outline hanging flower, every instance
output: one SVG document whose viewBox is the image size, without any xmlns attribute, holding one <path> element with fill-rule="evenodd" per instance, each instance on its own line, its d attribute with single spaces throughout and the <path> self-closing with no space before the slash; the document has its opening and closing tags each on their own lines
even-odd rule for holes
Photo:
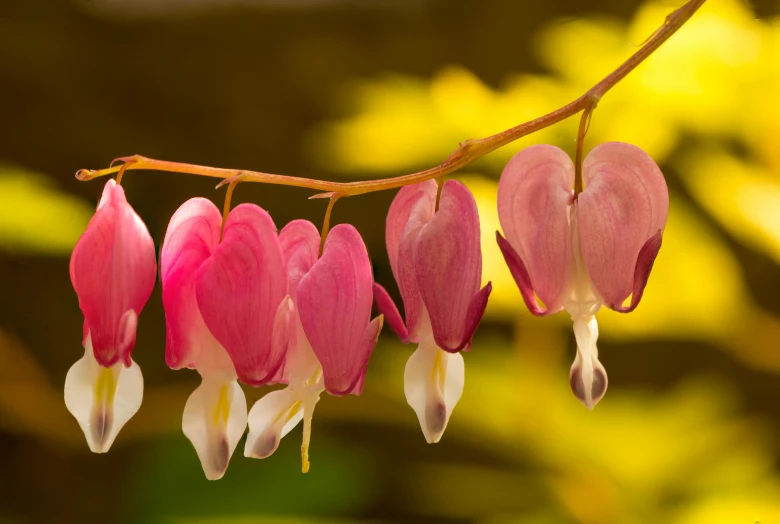
<svg viewBox="0 0 780 524">
<path fill-rule="evenodd" d="M 596 146 L 584 160 L 582 169 L 584 189 L 577 197 L 573 192 L 575 168 L 567 154 L 557 147 L 546 145 L 528 147 L 516 155 L 503 170 L 498 189 L 498 214 L 506 239 L 497 233 L 498 243 L 529 310 L 536 315 L 549 315 L 565 309 L 572 317 L 578 349 L 570 374 L 570 383 L 575 396 L 590 410 L 601 399 L 607 389 L 607 374 L 599 361 L 596 344 L 598 331 L 595 315 L 602 305 L 619 312 L 630 312 L 639 304 L 661 242 L 668 212 L 668 192 L 662 173 L 650 157 L 639 148 L 625 143 L 611 142 Z"/>
<path fill-rule="evenodd" d="M 320 237 L 314 225 L 298 219 L 285 226 L 280 236 L 287 263 L 289 291 L 295 305 L 296 325 L 285 363 L 284 380 L 290 385 L 285 389 L 272 392 L 256 403 L 250 413 L 250 432 L 247 442 L 246 455 L 258 458 L 269 456 L 276 448 L 280 439 L 300 421 L 304 421 L 302 453 L 303 471 L 309 470 L 308 451 L 313 410 L 323 389 L 335 396 L 361 393 L 368 362 L 382 326 L 382 316 L 371 320 L 371 286 L 373 278 L 366 248 L 357 230 L 351 225 L 343 224 L 335 226 L 327 237 L 321 258 L 317 259 Z"/>
<path fill-rule="evenodd" d="M 266 458 L 276 450 L 281 439 L 305 417 L 304 430 L 306 446 L 308 441 L 313 410 L 324 388 L 321 367 L 303 330 L 298 309 L 298 288 L 300 281 L 311 269 L 317 261 L 320 238 L 318 230 L 311 222 L 304 220 L 295 220 L 283 228 L 279 236 L 285 260 L 288 280 L 288 293 L 293 303 L 293 325 L 281 380 L 288 384 L 287 388 L 268 393 L 253 406 L 249 415 L 249 430 L 244 455 L 255 458 Z"/>
<path fill-rule="evenodd" d="M 151 295 L 156 277 L 155 247 L 146 226 L 128 203 L 123 188 L 110 179 L 106 184 L 96 212 L 75 247 L 70 262 L 70 275 L 84 318 L 83 334 L 84 356 L 71 367 L 65 380 L 65 404 L 80 424 L 92 452 L 102 453 L 108 450 L 122 427 L 139 409 L 143 394 L 143 380 L 140 369 L 130 358 L 135 342 L 138 316 Z"/>
<path fill-rule="evenodd" d="M 161 276 L 167 329 L 166 362 L 172 369 L 195 368 L 201 376 L 201 384 L 190 396 L 184 408 L 182 424 L 183 431 L 195 448 L 206 476 L 210 480 L 219 479 L 224 475 L 233 452 L 246 427 L 247 409 L 245 396 L 237 381 L 235 368 L 227 352 L 206 327 L 196 300 L 196 288 L 203 264 L 213 256 L 219 245 L 222 220 L 221 214 L 211 201 L 203 198 L 193 198 L 184 203 L 171 218 L 161 252 Z"/>
<path fill-rule="evenodd" d="M 378 284 L 374 284 L 374 295 L 379 309 L 404 343 L 415 342 L 420 345 L 407 362 L 404 377 L 404 388 L 407 401 L 417 414 L 423 432 L 429 444 L 438 442 L 446 428 L 452 410 L 462 395 L 464 384 L 464 365 L 460 351 L 469 349 L 472 337 L 484 313 L 492 287 L 490 283 L 480 290 L 481 274 L 480 230 L 476 202 L 462 182 L 448 180 L 442 189 L 438 212 L 436 208 L 437 184 L 432 180 L 402 188 L 392 203 L 387 217 L 386 240 L 391 266 L 403 300 L 406 317 L 405 323 L 387 292 Z"/>
<path fill-rule="evenodd" d="M 232 210 L 225 222 L 223 238 L 210 257 L 200 266 L 196 289 L 197 304 L 203 319 L 210 332 L 225 349 L 230 357 L 240 380 L 248 385 L 255 386 L 277 383 L 290 337 L 292 314 L 292 302 L 287 294 L 287 279 L 284 259 L 275 226 L 268 212 L 253 204 L 241 204 Z"/>
</svg>

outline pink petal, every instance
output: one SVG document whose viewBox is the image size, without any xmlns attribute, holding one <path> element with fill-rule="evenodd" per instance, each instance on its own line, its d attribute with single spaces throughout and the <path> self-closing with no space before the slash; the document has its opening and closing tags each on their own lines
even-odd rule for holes
<svg viewBox="0 0 780 524">
<path fill-rule="evenodd" d="M 429 223 L 422 227 L 417 240 L 416 257 L 417 285 L 430 318 L 434 339 L 439 347 L 454 353 L 467 346 L 483 314 L 491 288 L 490 284 L 480 291 L 482 260 L 481 256 L 479 219 L 475 200 L 469 191 L 461 182 L 450 180 L 445 183 L 440 199 L 439 209 Z"/>
<path fill-rule="evenodd" d="M 382 322 L 380 316 L 369 324 L 372 301 L 372 272 L 366 248 L 357 230 L 349 224 L 339 224 L 331 230 L 325 243 L 323 254 L 308 274 L 301 279 L 298 289 L 298 309 L 304 331 L 322 367 L 326 390 L 333 395 L 359 394 L 370 355 L 375 345 Z"/>
<path fill-rule="evenodd" d="M 319 254 L 320 236 L 318 229 L 311 222 L 304 220 L 294 220 L 286 225 L 279 234 L 279 239 L 286 263 L 288 279 L 288 293 L 295 303 L 298 284 L 303 276 L 309 271 L 317 260 Z"/>
<path fill-rule="evenodd" d="M 374 283 L 373 288 L 374 299 L 378 310 L 384 317 L 388 324 L 401 340 L 405 343 L 409 340 L 409 335 L 402 318 L 394 302 L 388 293 L 381 285 Z"/>
<path fill-rule="evenodd" d="M 389 210 L 386 225 L 386 243 L 391 266 L 403 300 L 406 317 L 406 328 L 408 335 L 402 338 L 402 342 L 418 341 L 417 332 L 422 313 L 422 302 L 417 286 L 417 278 L 415 269 L 417 238 L 422 227 L 432 219 L 435 211 L 437 185 L 435 181 L 430 180 L 425 182 L 403 187 L 396 196 Z"/>
<path fill-rule="evenodd" d="M 163 300 L 167 327 L 166 360 L 169 367 L 177 369 L 193 364 L 200 354 L 204 344 L 212 345 L 213 338 L 204 323 L 198 308 L 195 292 L 195 285 L 199 269 L 204 261 L 208 259 L 218 246 L 222 219 L 220 212 L 212 202 L 203 198 L 193 198 L 184 203 L 174 214 L 170 221 L 161 252 L 161 277 L 163 289 Z"/>
<path fill-rule="evenodd" d="M 320 235 L 318 229 L 311 222 L 304 220 L 294 220 L 286 225 L 282 230 L 279 236 L 281 245 L 285 259 L 288 278 L 288 293 L 295 307 L 297 300 L 297 288 L 302 277 L 309 272 L 317 260 L 319 255 Z M 285 363 L 275 381 L 282 383 L 290 383 L 306 381 L 320 365 L 313 353 L 300 323 L 299 315 L 296 306 L 293 315 L 293 328 L 291 332 L 288 349 L 285 356 Z"/>
<path fill-rule="evenodd" d="M 242 204 L 232 210 L 225 225 L 223 239 L 212 256 L 202 264 L 196 285 L 197 302 L 203 318 L 210 331 L 228 352 L 242 381 L 254 386 L 270 382 L 282 364 L 288 340 L 291 304 L 286 305 L 287 279 L 284 259 L 274 223 L 269 214 L 256 205 Z"/>
<path fill-rule="evenodd" d="M 530 287 L 544 304 L 547 309 L 533 308 L 551 314 L 560 311 L 571 284 L 572 255 L 569 222 L 569 207 L 573 200 L 574 166 L 568 155 L 557 147 L 546 145 L 535 145 L 520 151 L 507 165 L 502 173 L 498 188 L 498 212 L 501 225 L 507 240 L 522 263 L 529 277 Z M 524 298 L 530 294 L 525 290 Z"/>
<path fill-rule="evenodd" d="M 605 304 L 612 309 L 623 310 L 622 304 L 632 292 L 639 294 L 630 310 L 637 305 L 657 250 L 655 243 L 660 249 L 660 238 L 649 245 L 652 256 L 645 252 L 643 261 L 639 261 L 640 252 L 649 240 L 665 228 L 668 211 L 668 190 L 661 171 L 652 159 L 638 147 L 620 142 L 600 144 L 590 152 L 583 163 L 583 180 L 585 188 L 578 198 L 579 227 L 583 259 L 593 286 Z"/>
<path fill-rule="evenodd" d="M 521 293 L 521 295 L 527 307 L 532 314 L 539 316 L 547 314 L 548 312 L 547 308 L 540 307 L 534 295 L 533 289 L 528 272 L 523 262 L 506 239 L 496 230 L 496 237 L 498 245 L 502 253 L 506 263 Z"/>
<path fill-rule="evenodd" d="M 79 298 L 79 304 L 85 318 L 85 325 L 89 327 L 95 358 L 101 366 L 109 367 L 121 360 L 130 367 L 130 356 L 135 340 L 135 322 L 129 322 L 131 317 L 137 318 L 151 294 L 156 278 L 156 263 L 154 243 L 144 223 L 127 202 L 122 187 L 117 185 L 114 180 L 109 180 L 105 186 L 99 207 L 74 249 L 70 263 L 71 280 Z"/>
<path fill-rule="evenodd" d="M 634 279 L 630 305 L 624 307 L 621 305 L 612 308 L 619 312 L 627 313 L 633 311 L 638 305 L 641 299 L 656 257 L 661 247 L 663 234 L 660 230 L 646 242 L 639 253 L 634 273 Z"/>
</svg>

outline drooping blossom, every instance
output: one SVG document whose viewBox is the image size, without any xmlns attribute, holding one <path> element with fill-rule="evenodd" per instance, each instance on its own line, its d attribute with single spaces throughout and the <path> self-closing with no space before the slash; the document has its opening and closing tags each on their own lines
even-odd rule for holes
<svg viewBox="0 0 780 524">
<path fill-rule="evenodd" d="M 305 220 L 296 220 L 286 226 L 279 235 L 287 263 L 288 291 L 294 305 L 294 325 L 283 373 L 287 388 L 269 393 L 254 405 L 249 414 L 249 432 L 245 452 L 248 457 L 263 458 L 273 453 L 282 437 L 303 420 L 304 430 L 302 451 L 303 471 L 309 470 L 308 451 L 313 411 L 323 389 L 334 396 L 361 393 L 369 358 L 382 326 L 382 316 L 370 320 L 373 278 L 366 248 L 358 232 L 353 226 L 344 224 L 335 226 L 326 239 L 322 257 L 318 259 L 320 236 L 315 226 Z"/>
<path fill-rule="evenodd" d="M 93 452 L 102 453 L 108 451 L 121 428 L 140 409 L 143 393 L 143 378 L 139 367 L 130 357 L 135 343 L 138 317 L 151 294 L 156 278 L 156 261 L 153 241 L 145 225 L 127 201 L 122 187 L 110 179 L 106 184 L 96 212 L 75 247 L 70 260 L 70 276 L 84 317 L 83 334 L 84 356 L 70 368 L 65 381 L 65 406 L 78 421 Z"/>
<path fill-rule="evenodd" d="M 506 239 L 497 233 L 498 243 L 529 310 L 536 315 L 549 315 L 565 309 L 573 321 L 578 350 L 570 372 L 570 383 L 575 396 L 590 410 L 601 399 L 607 389 L 607 374 L 598 359 L 597 345 L 598 329 L 595 315 L 602 305 L 619 312 L 630 312 L 639 304 L 654 261 L 659 251 L 668 212 L 668 191 L 661 171 L 648 155 L 633 145 L 611 141 L 595 147 L 584 160 L 582 170 L 584 190 L 574 197 L 575 168 L 569 156 L 557 147 L 546 145 L 528 147 L 516 155 L 503 170 L 498 189 L 498 214 Z"/>
<path fill-rule="evenodd" d="M 201 376 L 201 384 L 189 397 L 184 409 L 182 424 L 183 431 L 195 448 L 207 478 L 213 480 L 221 478 L 226 470 L 231 456 L 246 427 L 247 409 L 245 396 L 237 381 L 236 369 L 226 351 L 207 328 L 197 303 L 196 290 L 203 264 L 213 256 L 219 245 L 222 216 L 211 201 L 201 198 L 193 198 L 184 203 L 171 218 L 161 252 L 161 275 L 167 331 L 166 350 L 166 362 L 172 369 L 195 368 Z"/>
<path fill-rule="evenodd" d="M 256 386 L 277 383 L 287 349 L 292 323 L 292 302 L 287 294 L 287 278 L 284 258 L 274 222 L 266 211 L 253 204 L 241 204 L 233 209 L 225 222 L 223 238 L 212 255 L 200 266 L 196 289 L 197 304 L 206 326 L 219 343 L 225 348 L 233 363 L 239 379 L 247 385 Z"/>
<path fill-rule="evenodd" d="M 490 282 L 480 290 L 481 270 L 480 229 L 476 203 L 472 195 L 462 183 L 454 180 L 447 181 L 442 188 L 438 210 L 436 210 L 437 184 L 431 180 L 402 188 L 391 205 L 386 224 L 386 240 L 390 263 L 404 303 L 405 323 L 385 289 L 375 283 L 374 294 L 378 308 L 404 343 L 414 342 L 420 344 L 405 366 L 404 389 L 407 401 L 416 413 L 426 440 L 430 443 L 438 442 L 447 426 L 452 410 L 462 395 L 464 384 L 464 364 L 460 351 L 469 349 L 473 335 L 484 313 L 492 287 Z"/>
</svg>

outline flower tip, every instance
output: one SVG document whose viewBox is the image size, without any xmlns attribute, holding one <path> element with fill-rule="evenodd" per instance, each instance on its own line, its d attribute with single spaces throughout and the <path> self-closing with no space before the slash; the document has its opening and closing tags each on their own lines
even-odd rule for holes
<svg viewBox="0 0 780 524">
<path fill-rule="evenodd" d="M 98 364 L 91 347 L 91 342 L 88 337 L 84 356 L 71 367 L 66 377 L 64 392 L 65 403 L 68 410 L 76 419 L 84 434 L 91 452 L 104 453 L 109 450 L 122 427 L 137 411 L 141 404 L 143 393 L 143 380 L 139 367 L 133 361 L 129 368 L 120 363 L 110 367 L 104 367 Z"/>
<path fill-rule="evenodd" d="M 608 382 L 606 371 L 598 360 L 594 358 L 592 361 L 592 366 L 582 366 L 579 352 L 571 368 L 569 380 L 571 389 L 576 398 L 591 412 L 603 397 L 607 390 Z"/>
<path fill-rule="evenodd" d="M 262 435 L 252 443 L 248 440 L 244 451 L 244 456 L 249 458 L 262 459 L 266 458 L 272 455 L 278 447 L 280 439 L 279 434 L 268 432 L 266 434 Z"/>
<path fill-rule="evenodd" d="M 113 424 L 113 414 L 110 406 L 103 404 L 94 407 L 91 416 L 90 433 L 91 431 L 91 439 L 88 440 L 91 450 L 96 453 L 104 453 L 109 450 L 111 443 L 109 440 Z"/>
<path fill-rule="evenodd" d="M 231 455 L 230 444 L 226 435 L 224 434 L 217 437 L 212 444 L 212 452 L 209 454 L 210 464 L 208 468 L 204 468 L 204 472 L 207 480 L 220 480 L 224 475 L 228 467 Z"/>
<path fill-rule="evenodd" d="M 434 444 L 439 442 L 442 437 L 448 421 L 447 407 L 443 399 L 431 399 L 426 405 L 426 411 L 425 415 L 426 429 L 424 433 L 426 440 L 429 444 Z"/>
</svg>

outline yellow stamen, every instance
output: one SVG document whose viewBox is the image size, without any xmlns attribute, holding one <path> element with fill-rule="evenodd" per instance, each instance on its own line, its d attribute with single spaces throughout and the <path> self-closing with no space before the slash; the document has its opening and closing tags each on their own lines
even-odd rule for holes
<svg viewBox="0 0 780 524">
<path fill-rule="evenodd" d="M 112 368 L 101 367 L 94 385 L 94 394 L 97 405 L 112 405 L 116 391 L 117 381 Z"/>
<path fill-rule="evenodd" d="M 437 350 L 434 359 L 434 363 L 432 367 L 432 374 L 431 379 L 433 384 L 443 393 L 446 379 L 446 374 L 447 368 L 444 361 L 445 353 L 441 350 Z"/>
<path fill-rule="evenodd" d="M 228 384 L 222 386 L 220 390 L 217 404 L 213 414 L 213 422 L 215 426 L 219 426 L 226 427 L 230 414 L 230 400 L 228 394 Z"/>
</svg>

